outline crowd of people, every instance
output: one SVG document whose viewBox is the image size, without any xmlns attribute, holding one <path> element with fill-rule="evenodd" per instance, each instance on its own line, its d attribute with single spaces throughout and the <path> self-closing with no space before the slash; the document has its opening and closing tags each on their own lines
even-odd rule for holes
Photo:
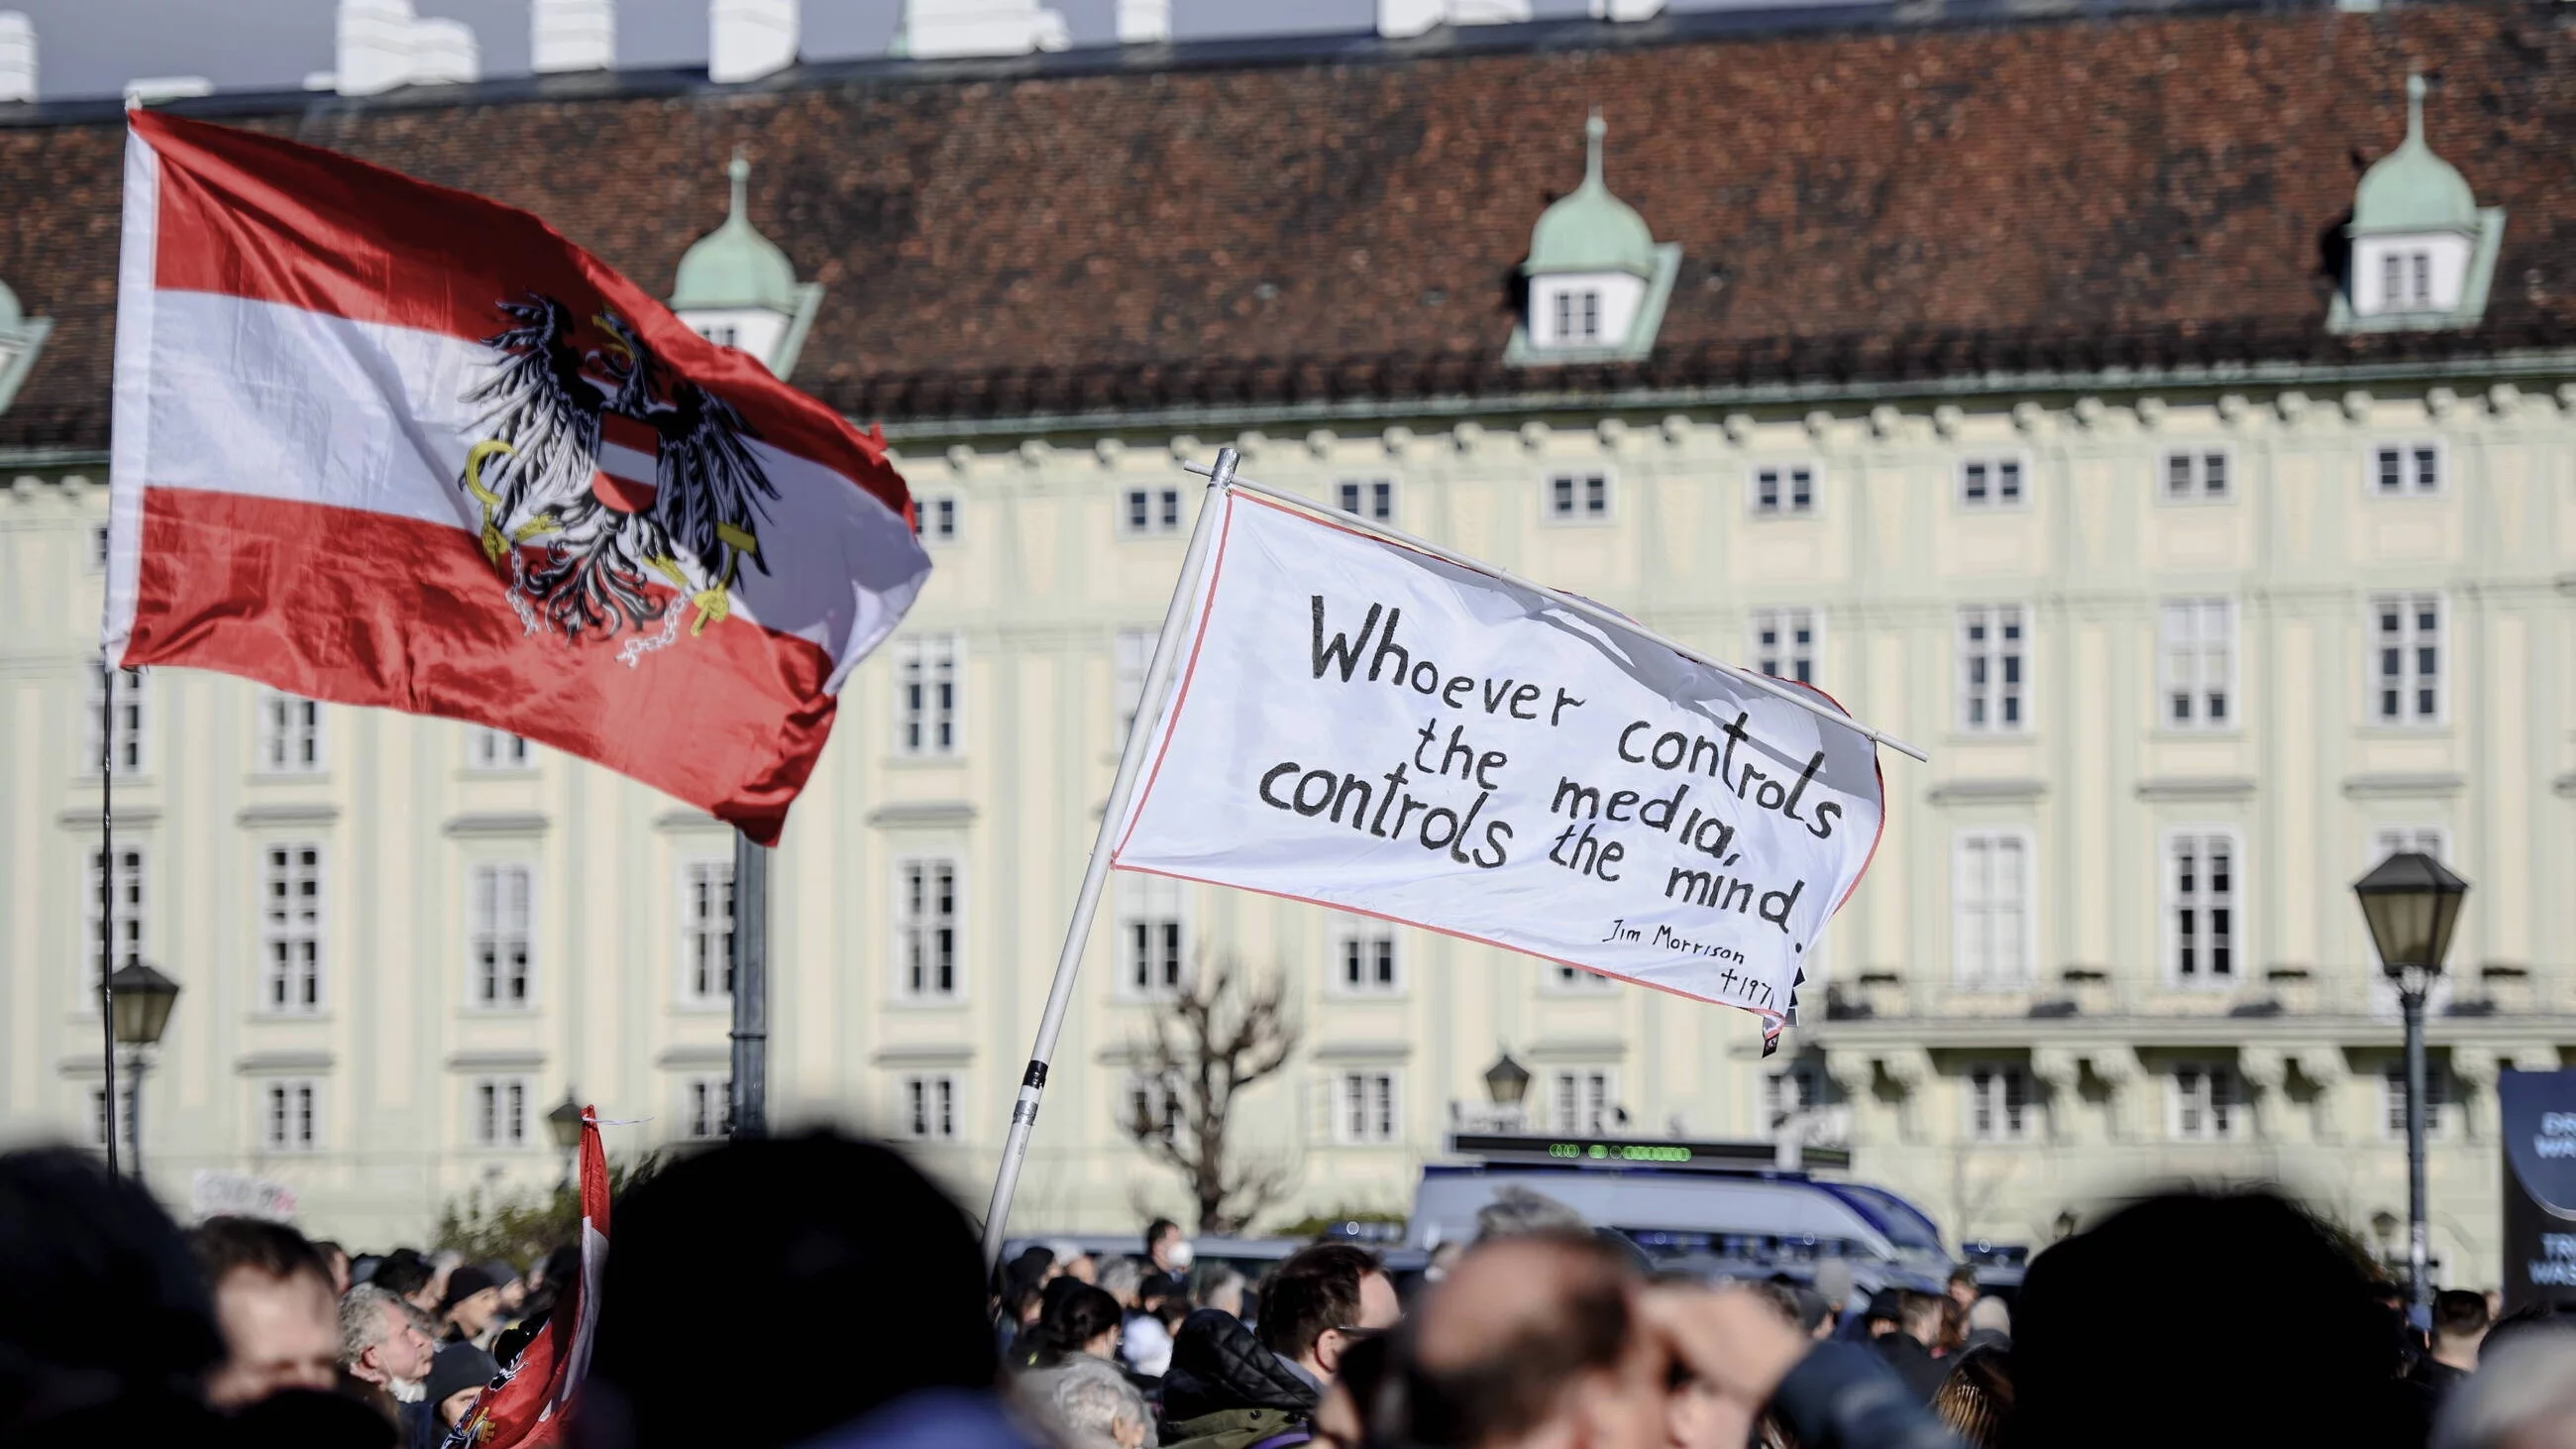
<svg viewBox="0 0 2576 1449">
<path fill-rule="evenodd" d="M 1180 1228 L 1157 1221 L 1132 1256 L 1041 1244 L 987 1273 L 965 1215 L 894 1151 L 823 1133 L 724 1145 L 659 1172 L 617 1201 L 591 1360 L 560 1442 L 578 1449 L 1293 1449 L 1947 1449 L 2320 1444 L 2378 1449 L 2576 1449 L 2576 1318 L 2534 1306 L 2499 1319 L 2480 1293 L 2440 1294 L 2425 1335 L 2409 1330 L 2399 1297 L 2349 1241 L 2281 1196 L 2258 1192 L 2168 1194 L 2139 1201 L 2038 1255 L 2010 1307 L 1962 1271 L 1942 1293 L 1857 1288 L 1848 1264 L 1828 1259 L 1802 1278 L 1719 1285 L 1652 1266 L 1628 1243 L 1543 1202 L 1497 1205 L 1479 1236 L 1404 1284 L 1366 1247 L 1319 1242 L 1256 1276 L 1195 1259 Z M 402 1250 L 356 1258 L 278 1223 L 217 1217 L 183 1233 L 141 1189 L 70 1149 L 0 1154 L 0 1445 L 259 1445 L 266 1449 L 411 1449 L 446 1442 L 459 1415 L 546 1321 L 577 1263 L 565 1253 L 521 1269 Z"/>
</svg>

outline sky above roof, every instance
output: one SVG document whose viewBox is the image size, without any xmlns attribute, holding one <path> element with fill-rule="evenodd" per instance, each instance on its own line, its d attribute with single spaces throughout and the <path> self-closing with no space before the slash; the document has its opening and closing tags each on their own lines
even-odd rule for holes
<svg viewBox="0 0 2576 1449">
<path fill-rule="evenodd" d="M 41 92 L 48 99 L 120 94 L 126 82 L 139 77 L 205 76 L 224 89 L 294 87 L 308 74 L 331 68 L 334 0 L 0 0 L 0 8 L 24 11 L 33 21 L 38 42 Z M 1375 0 L 1173 0 L 1176 35 L 1181 39 L 1367 29 L 1373 22 Z M 617 0 L 620 67 L 645 68 L 705 63 L 707 0 Z M 804 53 L 811 59 L 838 59 L 882 54 L 902 0 L 804 0 Z M 487 77 L 526 72 L 529 44 L 528 0 L 415 0 L 418 14 L 459 19 L 475 29 Z M 1115 0 L 1051 0 L 1064 13 L 1076 45 L 1107 43 L 1113 38 Z M 1533 0 L 1538 17 L 1585 14 L 1585 0 Z M 1677 9 L 1725 8 L 1748 0 L 1680 0 Z"/>
</svg>

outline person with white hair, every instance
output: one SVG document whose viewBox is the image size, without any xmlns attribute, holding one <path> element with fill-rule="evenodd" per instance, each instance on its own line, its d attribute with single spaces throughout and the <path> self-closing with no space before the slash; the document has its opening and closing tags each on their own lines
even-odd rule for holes
<svg viewBox="0 0 2576 1449">
<path fill-rule="evenodd" d="M 1966 1313 L 1967 1332 L 1961 1352 L 1987 1346 L 2009 1349 L 2011 1329 L 2009 1306 L 1999 1297 L 1988 1295 L 1976 1300 Z"/>
<path fill-rule="evenodd" d="M 2429 1449 L 2576 1449 L 2576 1331 L 2552 1326 L 2526 1330 L 2482 1352 L 2476 1371 L 2448 1393 L 2437 1416 Z"/>
<path fill-rule="evenodd" d="M 1506 1183 L 1496 1190 L 1495 1199 L 1477 1210 L 1478 1243 L 1523 1233 L 1544 1232 L 1586 1232 L 1590 1228 L 1579 1212 L 1566 1204 L 1516 1183 Z"/>
<path fill-rule="evenodd" d="M 1134 1385 L 1115 1373 L 1085 1367 L 1054 1375 L 1048 1408 L 1069 1449 L 1143 1449 L 1154 1437 L 1154 1419 L 1146 1400 Z"/>
</svg>

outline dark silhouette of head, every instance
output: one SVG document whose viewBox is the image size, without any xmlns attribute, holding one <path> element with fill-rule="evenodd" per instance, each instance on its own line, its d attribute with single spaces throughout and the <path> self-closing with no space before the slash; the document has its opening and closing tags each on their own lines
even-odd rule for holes
<svg viewBox="0 0 2576 1449">
<path fill-rule="evenodd" d="M 2010 1449 L 2193 1445 L 2195 1449 L 2320 1444 L 2366 1449 L 2396 1443 L 2421 1444 L 2428 1426 L 2420 1404 L 2410 1413 L 2394 1375 L 2396 1341 L 2369 1272 L 2351 1242 L 2276 1193 L 2244 1191 L 2162 1195 L 2137 1203 L 2035 1258 L 2017 1303 L 2012 1371 L 2018 1397 L 2001 1442 Z M 2211 1310 L 2212 1291 L 2238 1302 L 2278 1306 L 2279 1313 L 2235 1314 Z"/>
<path fill-rule="evenodd" d="M 1048 1283 L 1038 1325 L 1030 1337 L 1033 1367 L 1054 1367 L 1079 1354 L 1102 1335 L 1119 1329 L 1125 1314 L 1117 1299 L 1103 1289 L 1067 1277 Z"/>
<path fill-rule="evenodd" d="M 1930 1407 L 1937 1418 L 1969 1449 L 1988 1449 L 2002 1442 L 2005 1426 L 2012 1420 L 2016 1399 L 2010 1351 L 1999 1347 L 1979 1347 L 1957 1356 L 1948 1376 L 1933 1396 Z"/>
<path fill-rule="evenodd" d="M 208 1292 L 180 1232 L 142 1188 L 112 1177 L 89 1155 L 60 1147 L 0 1154 L 0 1330 L 0 1443 L 109 1442 L 199 1413 L 200 1378 L 225 1353 Z"/>
<path fill-rule="evenodd" d="M 943 1387 L 990 1390 L 998 1372 L 978 1245 L 963 1213 L 894 1151 L 826 1131 L 797 1137 L 730 1142 L 657 1173 L 616 1202 L 584 1417 L 600 1416 L 584 1439 L 644 1449 L 717 1444 L 756 1449 L 801 1443 L 910 1392 Z M 707 1378 L 710 1345 L 732 1343 L 721 1384 Z"/>
</svg>

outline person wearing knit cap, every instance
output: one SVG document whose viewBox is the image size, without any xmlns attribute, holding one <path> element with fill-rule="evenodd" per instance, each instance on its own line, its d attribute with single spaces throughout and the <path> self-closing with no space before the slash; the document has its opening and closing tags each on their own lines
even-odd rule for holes
<svg viewBox="0 0 2576 1449">
<path fill-rule="evenodd" d="M 442 1433 L 452 1428 L 473 1403 L 476 1395 L 500 1372 L 497 1362 L 487 1351 L 470 1343 L 451 1343 L 438 1351 L 425 1384 L 426 1398 L 436 1418 L 436 1426 Z M 460 1267 L 459 1276 L 470 1270 Z"/>
<path fill-rule="evenodd" d="M 487 1342 L 497 1327 L 501 1311 L 501 1287 L 482 1267 L 467 1263 L 452 1271 L 440 1304 L 439 1317 L 446 1326 L 444 1343 Z"/>
</svg>

